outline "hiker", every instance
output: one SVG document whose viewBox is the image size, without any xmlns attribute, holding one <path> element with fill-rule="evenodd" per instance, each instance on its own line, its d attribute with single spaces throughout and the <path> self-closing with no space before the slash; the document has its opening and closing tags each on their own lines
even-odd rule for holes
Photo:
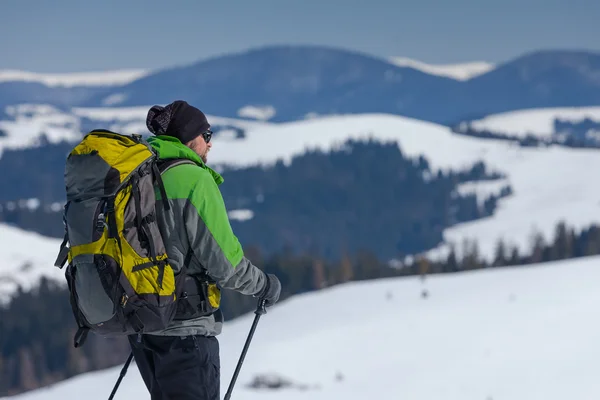
<svg viewBox="0 0 600 400">
<path fill-rule="evenodd" d="M 163 198 L 158 199 L 156 213 L 161 231 L 165 238 L 170 261 L 176 274 L 186 264 L 185 298 L 180 298 L 175 319 L 167 329 L 149 334 L 128 336 L 137 366 L 153 400 L 163 399 L 218 400 L 220 396 L 220 364 L 218 335 L 222 332 L 223 315 L 219 307 L 220 292 L 218 287 L 235 291 L 264 300 L 267 307 L 276 303 L 280 295 L 281 285 L 277 277 L 271 274 L 266 274 L 245 257 L 241 246 L 230 225 L 224 202 L 218 186 L 224 181 L 221 175 L 207 166 L 208 154 L 212 146 L 210 125 L 203 112 L 184 101 L 176 101 L 163 107 L 156 105 L 149 109 L 146 124 L 152 135 L 148 141 L 162 159 L 191 159 L 195 164 L 174 165 L 161 175 L 171 210 L 166 212 L 162 205 Z"/>
</svg>

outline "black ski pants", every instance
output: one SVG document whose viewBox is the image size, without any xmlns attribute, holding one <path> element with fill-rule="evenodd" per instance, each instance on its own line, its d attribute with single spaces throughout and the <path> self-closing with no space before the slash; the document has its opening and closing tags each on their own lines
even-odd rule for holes
<svg viewBox="0 0 600 400">
<path fill-rule="evenodd" d="M 132 335 L 129 339 L 137 366 L 151 396 L 151 400 L 220 400 L 220 368 L 219 345 L 217 337 L 195 336 L 168 336 L 142 335 L 139 343 L 137 335 Z"/>
</svg>

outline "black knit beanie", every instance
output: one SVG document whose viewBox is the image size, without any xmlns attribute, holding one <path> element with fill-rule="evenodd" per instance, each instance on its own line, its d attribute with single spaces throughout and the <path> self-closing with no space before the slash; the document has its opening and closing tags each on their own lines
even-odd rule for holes
<svg viewBox="0 0 600 400">
<path fill-rule="evenodd" d="M 172 136 L 178 139 L 184 144 L 194 139 L 202 133 L 211 128 L 204 113 L 198 109 L 190 105 L 184 101 L 178 100 L 164 107 L 157 105 L 151 107 L 147 115 L 146 124 L 149 131 L 155 135 L 165 135 Z"/>
</svg>

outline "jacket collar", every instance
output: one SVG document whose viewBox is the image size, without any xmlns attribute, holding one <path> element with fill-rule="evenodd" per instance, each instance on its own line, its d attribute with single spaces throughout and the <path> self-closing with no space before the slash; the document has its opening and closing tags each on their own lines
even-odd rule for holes
<svg viewBox="0 0 600 400">
<path fill-rule="evenodd" d="M 218 172 L 207 166 L 195 152 L 183 144 L 175 137 L 164 135 L 159 135 L 157 136 L 152 136 L 147 139 L 148 143 L 157 151 L 160 159 L 171 159 L 175 158 L 180 159 L 187 159 L 192 161 L 199 166 L 207 170 L 211 174 L 218 186 L 225 180 Z"/>
</svg>

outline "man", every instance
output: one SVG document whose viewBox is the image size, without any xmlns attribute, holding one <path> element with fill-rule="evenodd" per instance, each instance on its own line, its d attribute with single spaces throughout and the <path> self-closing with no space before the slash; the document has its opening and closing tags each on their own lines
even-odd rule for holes
<svg viewBox="0 0 600 400">
<path fill-rule="evenodd" d="M 245 258 L 241 245 L 231 229 L 223 199 L 218 187 L 224 180 L 220 175 L 206 165 L 209 152 L 212 146 L 210 126 L 203 112 L 184 101 L 176 101 L 166 106 L 152 106 L 147 115 L 147 127 L 154 135 L 147 140 L 157 151 L 161 160 L 185 160 L 192 163 L 172 165 L 162 176 L 168 199 L 157 198 L 156 214 L 165 239 L 170 260 L 176 274 L 186 264 L 189 277 L 185 283 L 185 298 L 181 299 L 175 320 L 166 330 L 147 335 L 129 337 L 138 368 L 153 400 L 177 399 L 216 400 L 220 399 L 220 369 L 219 344 L 216 336 L 221 332 L 223 317 L 219 308 L 220 293 L 216 285 L 265 300 L 268 307 L 279 300 L 281 284 L 275 275 L 267 275 Z M 161 201 L 169 201 L 170 211 L 164 212 Z"/>
</svg>

